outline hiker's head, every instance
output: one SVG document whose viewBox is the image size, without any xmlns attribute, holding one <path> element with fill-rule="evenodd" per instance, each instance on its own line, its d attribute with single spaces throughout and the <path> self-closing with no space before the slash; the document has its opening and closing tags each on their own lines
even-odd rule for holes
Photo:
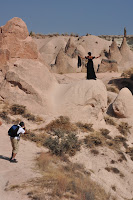
<svg viewBox="0 0 133 200">
<path fill-rule="evenodd" d="M 91 52 L 88 52 L 88 55 L 91 56 Z"/>
<path fill-rule="evenodd" d="M 26 126 L 25 125 L 24 122 L 20 122 L 19 124 L 22 128 Z"/>
</svg>

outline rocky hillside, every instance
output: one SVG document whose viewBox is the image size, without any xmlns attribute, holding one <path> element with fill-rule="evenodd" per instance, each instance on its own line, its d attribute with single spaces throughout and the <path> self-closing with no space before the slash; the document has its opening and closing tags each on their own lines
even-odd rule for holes
<svg viewBox="0 0 133 200">
<path fill-rule="evenodd" d="M 132 200 L 133 196 L 133 172 L 132 168 L 133 160 L 133 95 L 133 83 L 131 66 L 133 61 L 133 54 L 128 45 L 125 36 L 120 48 L 118 48 L 116 41 L 107 41 L 96 36 L 89 35 L 81 37 L 67 36 L 59 36 L 40 38 L 32 38 L 29 34 L 26 25 L 22 19 L 16 17 L 8 21 L 7 24 L 0 28 L 0 117 L 0 127 L 2 131 L 2 140 L 0 140 L 1 162 L 1 177 L 2 177 L 0 193 L 3 199 L 17 200 L 19 191 L 22 200 L 29 198 L 43 200 L 56 200 L 60 199 L 65 200 L 71 199 L 78 200 Z M 10 141 L 7 135 L 8 128 L 14 123 L 18 123 L 20 121 L 24 121 L 28 130 L 29 135 L 25 136 L 22 141 L 23 148 L 19 150 L 18 157 L 19 165 L 14 166 L 15 173 L 12 174 L 12 168 L 5 168 L 9 159 L 11 149 L 7 149 L 7 145 Z M 100 58 L 94 62 L 97 75 L 97 80 L 86 80 L 85 66 L 87 64 L 83 61 L 80 70 L 77 66 L 77 58 L 78 54 L 85 56 L 89 50 L 96 55 L 102 54 Z M 38 170 L 38 176 L 34 177 L 33 168 L 35 162 Z M 25 149 L 26 140 L 30 140 L 29 145 Z M 31 143 L 35 142 L 38 146 L 37 148 Z M 29 156 L 33 156 L 33 159 L 29 161 Z M 37 160 L 33 161 L 36 156 Z M 26 166 L 27 170 L 23 170 Z"/>
</svg>

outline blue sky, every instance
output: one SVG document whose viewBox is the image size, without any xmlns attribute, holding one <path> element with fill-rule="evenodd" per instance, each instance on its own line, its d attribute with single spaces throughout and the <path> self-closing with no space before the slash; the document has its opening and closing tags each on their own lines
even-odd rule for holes
<svg viewBox="0 0 133 200">
<path fill-rule="evenodd" d="M 36 33 L 48 34 L 51 33 L 75 33 L 81 35 L 85 35 L 88 33 L 94 35 L 119 35 L 123 34 L 124 26 L 127 30 L 127 35 L 133 35 L 133 0 L 0 0 L 0 26 L 4 25 L 9 20 L 14 17 L 19 17 L 23 19 L 26 24 L 28 28 L 29 32 L 32 31 Z"/>
</svg>

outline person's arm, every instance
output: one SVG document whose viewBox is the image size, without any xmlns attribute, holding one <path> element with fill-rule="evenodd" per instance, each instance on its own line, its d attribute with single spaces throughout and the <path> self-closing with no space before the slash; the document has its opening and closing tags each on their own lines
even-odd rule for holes
<svg viewBox="0 0 133 200">
<path fill-rule="evenodd" d="M 97 57 L 95 57 L 96 59 L 102 56 L 100 55 Z"/>
<path fill-rule="evenodd" d="M 80 58 L 85 59 L 87 58 L 85 57 L 81 57 L 83 56 L 78 55 Z"/>
</svg>

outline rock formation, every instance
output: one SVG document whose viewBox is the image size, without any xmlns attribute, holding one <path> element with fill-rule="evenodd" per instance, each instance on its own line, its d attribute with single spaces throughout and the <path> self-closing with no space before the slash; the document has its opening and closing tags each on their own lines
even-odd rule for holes
<svg viewBox="0 0 133 200">
<path fill-rule="evenodd" d="M 118 65 L 116 61 L 114 60 L 106 59 L 102 59 L 101 64 L 99 66 L 97 71 L 100 73 L 100 72 L 104 73 L 102 72 L 108 72 L 106 71 L 113 72 L 117 72 L 118 70 Z"/>
<path fill-rule="evenodd" d="M 52 66 L 52 71 L 58 73 L 62 74 L 65 73 L 72 73 L 77 71 L 73 68 L 73 67 L 71 63 L 71 58 L 62 50 L 64 49 L 61 49 L 58 54 L 55 61 L 55 65 Z"/>
<path fill-rule="evenodd" d="M 103 119 L 103 114 L 106 110 L 107 106 L 107 93 L 106 88 L 102 81 L 100 80 L 83 80 L 81 81 L 77 81 L 71 84 L 68 84 L 61 89 L 59 91 L 58 98 L 57 96 L 58 108 L 58 112 L 68 116 L 73 120 L 76 121 L 91 122 L 91 120 L 97 119 L 98 121 Z"/>
<path fill-rule="evenodd" d="M 67 53 L 67 55 L 72 56 L 72 55 L 74 52 L 76 48 L 76 47 L 73 42 L 71 38 L 70 37 L 66 45 L 65 49 L 65 53 Z"/>
<path fill-rule="evenodd" d="M 113 103 L 113 110 L 116 116 L 122 118 L 131 117 L 133 114 L 133 98 L 132 94 L 128 88 L 125 88 L 121 89 L 117 97 Z"/>
<path fill-rule="evenodd" d="M 50 113 L 52 109 L 52 103 L 50 103 L 52 98 L 51 95 L 53 95 L 53 88 L 57 87 L 57 82 L 54 77 L 54 75 L 50 73 L 47 67 L 38 61 L 26 59 L 19 59 L 13 64 L 14 65 L 10 64 L 9 69 L 5 75 L 5 77 L 1 83 L 0 92 L 0 96 L 2 96 L 3 100 L 8 102 L 12 104 L 16 103 L 21 105 L 25 105 L 30 110 L 34 113 Z"/>
<path fill-rule="evenodd" d="M 22 19 L 16 17 L 10 20 L 9 20 L 5 26 L 1 27 L 0 38 L 0 49 L 7 50 L 7 48 L 10 54 L 10 58 L 20 58 L 37 59 L 38 57 L 38 53 L 36 44 L 33 41 L 31 37 L 29 37 L 29 33 L 26 25 Z"/>
<path fill-rule="evenodd" d="M 113 40 L 111 45 L 109 49 L 109 53 L 108 57 L 110 60 L 114 60 L 117 61 L 118 64 L 121 60 L 122 58 L 122 56 L 119 50 L 115 41 Z"/>
</svg>

